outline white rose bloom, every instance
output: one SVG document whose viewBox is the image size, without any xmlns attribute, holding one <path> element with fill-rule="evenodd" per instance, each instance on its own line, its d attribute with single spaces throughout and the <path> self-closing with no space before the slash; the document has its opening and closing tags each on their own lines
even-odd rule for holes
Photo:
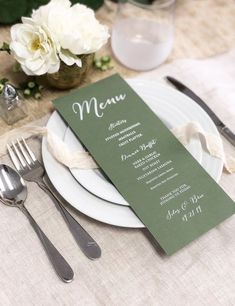
<svg viewBox="0 0 235 306">
<path fill-rule="evenodd" d="M 51 0 L 49 4 L 42 6 L 33 12 L 32 17 L 36 23 L 42 25 L 46 24 L 51 34 L 54 42 L 56 40 L 57 51 L 61 60 L 68 65 L 76 64 L 81 67 L 81 61 L 77 56 L 84 54 L 88 54 L 93 53 L 100 49 L 107 41 L 109 37 L 108 28 L 100 23 L 95 17 L 94 11 L 82 4 L 78 4 L 71 6 L 70 0 Z"/>
<path fill-rule="evenodd" d="M 64 27 L 62 32 L 58 33 L 58 36 L 62 47 L 67 48 L 74 54 L 87 54 L 95 52 L 101 48 L 107 41 L 109 37 L 108 30 L 106 26 L 100 24 L 98 20 L 95 17 L 94 11 L 81 4 L 75 4 L 64 17 Z M 66 23 L 69 26 L 65 26 Z"/>
<path fill-rule="evenodd" d="M 57 50 L 56 46 L 49 33 L 49 31 L 46 25 L 38 25 L 35 21 L 30 18 L 22 18 L 22 24 L 17 24 L 11 27 L 11 35 L 12 41 L 10 47 L 11 51 L 18 62 L 20 63 L 23 70 L 27 75 L 42 75 L 46 73 L 53 73 L 58 71 L 60 66 L 60 62 L 59 58 L 57 54 Z"/>
</svg>

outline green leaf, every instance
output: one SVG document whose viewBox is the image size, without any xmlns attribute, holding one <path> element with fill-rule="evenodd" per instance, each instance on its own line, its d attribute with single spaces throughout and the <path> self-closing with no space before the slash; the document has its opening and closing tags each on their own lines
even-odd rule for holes
<svg viewBox="0 0 235 306">
<path fill-rule="evenodd" d="M 9 23 L 13 23 L 19 21 L 21 16 L 24 16 L 26 12 L 27 6 L 27 0 L 0 0 L 0 23 L 8 24 Z"/>
<path fill-rule="evenodd" d="M 8 52 L 9 55 L 10 53 L 10 48 L 8 43 L 4 42 L 3 43 L 2 47 L 0 47 L 0 51 L 4 51 Z"/>
<path fill-rule="evenodd" d="M 9 80 L 6 78 L 2 78 L 0 81 L 1 84 L 4 84 L 8 82 Z"/>
<path fill-rule="evenodd" d="M 78 0 L 80 1 L 76 0 L 70 0 L 73 4 L 78 3 L 84 4 L 93 9 L 96 10 L 102 6 L 104 2 L 103 0 Z"/>
<path fill-rule="evenodd" d="M 39 6 L 47 4 L 50 1 L 46 0 L 0 0 L 0 23 L 7 24 L 15 23 L 15 22 L 19 21 L 22 16 L 30 16 L 32 12 L 33 9 L 37 9 Z M 96 10 L 103 5 L 104 0 L 71 0 L 72 4 L 78 3 L 82 3 L 95 10 Z"/>
</svg>

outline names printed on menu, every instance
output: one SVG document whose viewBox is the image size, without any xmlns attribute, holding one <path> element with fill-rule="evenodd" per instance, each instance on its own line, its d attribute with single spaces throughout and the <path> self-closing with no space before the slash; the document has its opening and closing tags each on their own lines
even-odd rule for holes
<svg viewBox="0 0 235 306">
<path fill-rule="evenodd" d="M 194 217 L 202 213 L 202 208 L 200 204 L 201 199 L 203 199 L 205 195 L 203 194 L 192 194 L 191 196 L 186 199 L 176 207 L 173 209 L 168 209 L 166 216 L 166 221 L 170 221 L 174 220 L 176 216 L 180 216 L 182 221 L 187 222 Z M 163 195 L 161 195 L 160 200 L 160 204 L 161 206 L 165 206 L 168 202 L 173 200 L 174 199 L 175 199 L 183 193 L 191 189 L 191 186 L 187 184 L 183 184 L 178 187 Z"/>
</svg>

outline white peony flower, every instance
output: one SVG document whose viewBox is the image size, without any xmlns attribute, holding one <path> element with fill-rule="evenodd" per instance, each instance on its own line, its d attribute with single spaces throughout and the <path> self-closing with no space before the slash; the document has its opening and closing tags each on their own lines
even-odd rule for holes
<svg viewBox="0 0 235 306">
<path fill-rule="evenodd" d="M 46 73 L 53 73 L 58 71 L 60 66 L 60 62 L 59 58 L 57 54 L 57 50 L 56 46 L 49 33 L 49 31 L 46 25 L 38 25 L 33 19 L 29 18 L 22 18 L 22 24 L 17 24 L 11 27 L 11 34 L 12 42 L 10 43 L 10 47 L 11 51 L 18 62 L 20 63 L 23 70 L 27 75 L 42 75 Z"/>
<path fill-rule="evenodd" d="M 61 60 L 68 65 L 76 64 L 80 67 L 82 65 L 81 61 L 77 56 L 84 54 L 88 54 L 93 53 L 100 49 L 107 41 L 109 37 L 108 28 L 100 23 L 95 17 L 94 11 L 82 4 L 78 4 L 71 6 L 70 0 L 51 0 L 48 4 L 41 7 L 33 12 L 32 17 L 35 22 L 40 25 L 46 25 L 50 32 L 54 41 L 56 41 L 57 51 Z"/>
<path fill-rule="evenodd" d="M 82 63 L 78 55 L 93 53 L 100 49 L 107 41 L 109 37 L 108 28 L 100 23 L 95 17 L 94 11 L 84 5 L 78 4 L 71 6 L 70 0 L 52 0 L 46 5 L 42 6 L 35 10 L 30 18 L 22 18 L 22 24 L 17 24 L 11 27 L 11 35 L 12 41 L 10 45 L 11 50 L 16 59 L 21 65 L 24 72 L 29 75 L 41 75 L 47 73 L 53 73 L 58 71 L 60 66 L 60 60 L 69 66 L 75 64 L 81 67 Z"/>
</svg>

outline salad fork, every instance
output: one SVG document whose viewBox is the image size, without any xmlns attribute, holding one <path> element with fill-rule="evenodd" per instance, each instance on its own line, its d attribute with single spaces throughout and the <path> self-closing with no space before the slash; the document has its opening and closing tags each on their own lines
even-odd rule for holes
<svg viewBox="0 0 235 306">
<path fill-rule="evenodd" d="M 101 250 L 99 246 L 95 241 L 84 229 L 73 217 L 64 206 L 60 202 L 56 195 L 49 187 L 46 183 L 46 179 L 45 170 L 42 165 L 31 150 L 23 137 L 20 139 L 22 140 L 16 139 L 16 142 L 12 142 L 11 146 L 7 144 L 7 149 L 13 163 L 15 167 L 20 174 L 25 180 L 37 183 L 39 187 L 47 193 L 53 201 L 59 211 L 62 215 L 69 229 L 73 235 L 76 241 L 80 248 L 87 257 L 91 259 L 98 259 L 101 255 Z"/>
</svg>

